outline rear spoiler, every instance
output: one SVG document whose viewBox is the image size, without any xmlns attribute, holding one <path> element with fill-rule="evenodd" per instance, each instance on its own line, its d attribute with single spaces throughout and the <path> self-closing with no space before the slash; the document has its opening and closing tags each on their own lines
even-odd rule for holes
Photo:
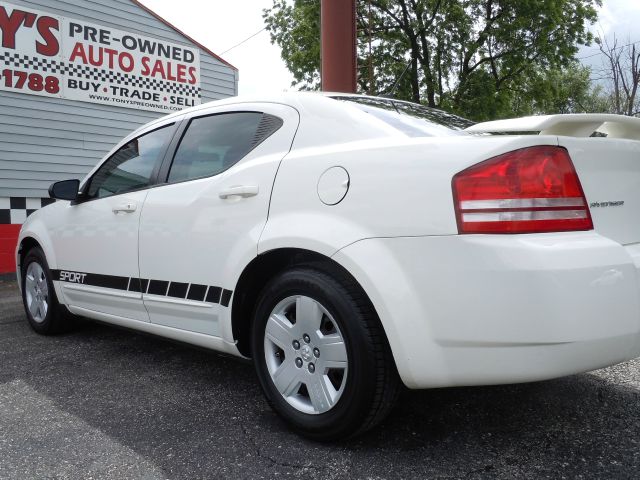
<svg viewBox="0 0 640 480">
<path fill-rule="evenodd" d="M 480 123 L 467 128 L 466 131 L 472 133 L 507 133 L 518 134 L 536 132 L 542 135 L 552 135 L 578 137 L 589 137 L 596 131 L 606 134 L 608 138 L 614 138 L 640 140 L 640 118 L 609 114 L 566 114 L 562 115 L 533 116 Z"/>
</svg>

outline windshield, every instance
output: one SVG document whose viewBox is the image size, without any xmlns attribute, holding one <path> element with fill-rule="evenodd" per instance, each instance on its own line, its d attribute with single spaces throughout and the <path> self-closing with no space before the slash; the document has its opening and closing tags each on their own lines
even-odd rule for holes
<svg viewBox="0 0 640 480">
<path fill-rule="evenodd" d="M 439 110 L 412 103 L 389 99 L 353 96 L 335 96 L 335 100 L 345 101 L 374 116 L 411 137 L 449 136 L 454 135 L 468 135 L 462 130 L 474 124 L 471 121 Z"/>
</svg>

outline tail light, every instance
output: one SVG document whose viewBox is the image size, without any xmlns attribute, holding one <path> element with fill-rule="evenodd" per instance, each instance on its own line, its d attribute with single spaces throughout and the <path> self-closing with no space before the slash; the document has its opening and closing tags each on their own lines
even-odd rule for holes
<svg viewBox="0 0 640 480">
<path fill-rule="evenodd" d="M 588 230 L 593 229 L 590 212 L 576 171 L 566 149 L 555 146 L 536 146 L 513 151 L 493 158 L 473 166 L 455 175 L 452 184 L 459 233 L 531 233 Z"/>
</svg>

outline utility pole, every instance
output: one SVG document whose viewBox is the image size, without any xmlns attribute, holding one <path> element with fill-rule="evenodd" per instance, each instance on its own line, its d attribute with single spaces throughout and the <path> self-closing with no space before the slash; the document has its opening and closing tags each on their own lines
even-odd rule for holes
<svg viewBox="0 0 640 480">
<path fill-rule="evenodd" d="M 368 64 L 369 76 L 368 95 L 375 95 L 374 88 L 374 73 L 373 68 L 372 45 L 372 30 L 371 32 L 372 24 L 372 11 L 371 0 L 369 0 L 368 9 L 368 23 L 367 27 L 368 37 Z"/>
<path fill-rule="evenodd" d="M 356 40 L 356 0 L 321 0 L 321 85 L 323 91 L 330 91 L 350 93 L 356 93 L 356 78 L 357 67 Z"/>
</svg>

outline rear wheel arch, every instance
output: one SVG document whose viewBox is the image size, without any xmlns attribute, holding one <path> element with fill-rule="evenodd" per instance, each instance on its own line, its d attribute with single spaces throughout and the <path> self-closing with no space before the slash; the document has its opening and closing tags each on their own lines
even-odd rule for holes
<svg viewBox="0 0 640 480">
<path fill-rule="evenodd" d="M 375 309 L 366 292 L 355 278 L 341 265 L 334 260 L 326 256 L 310 250 L 293 248 L 282 248 L 269 251 L 259 255 L 246 266 L 237 283 L 231 307 L 232 333 L 241 354 L 247 357 L 251 357 L 251 323 L 255 307 L 260 294 L 269 281 L 280 273 L 289 268 L 302 265 L 319 270 L 327 274 L 342 277 L 347 277 L 355 283 L 370 303 L 373 310 Z M 384 327 L 380 326 L 384 332 Z"/>
</svg>

